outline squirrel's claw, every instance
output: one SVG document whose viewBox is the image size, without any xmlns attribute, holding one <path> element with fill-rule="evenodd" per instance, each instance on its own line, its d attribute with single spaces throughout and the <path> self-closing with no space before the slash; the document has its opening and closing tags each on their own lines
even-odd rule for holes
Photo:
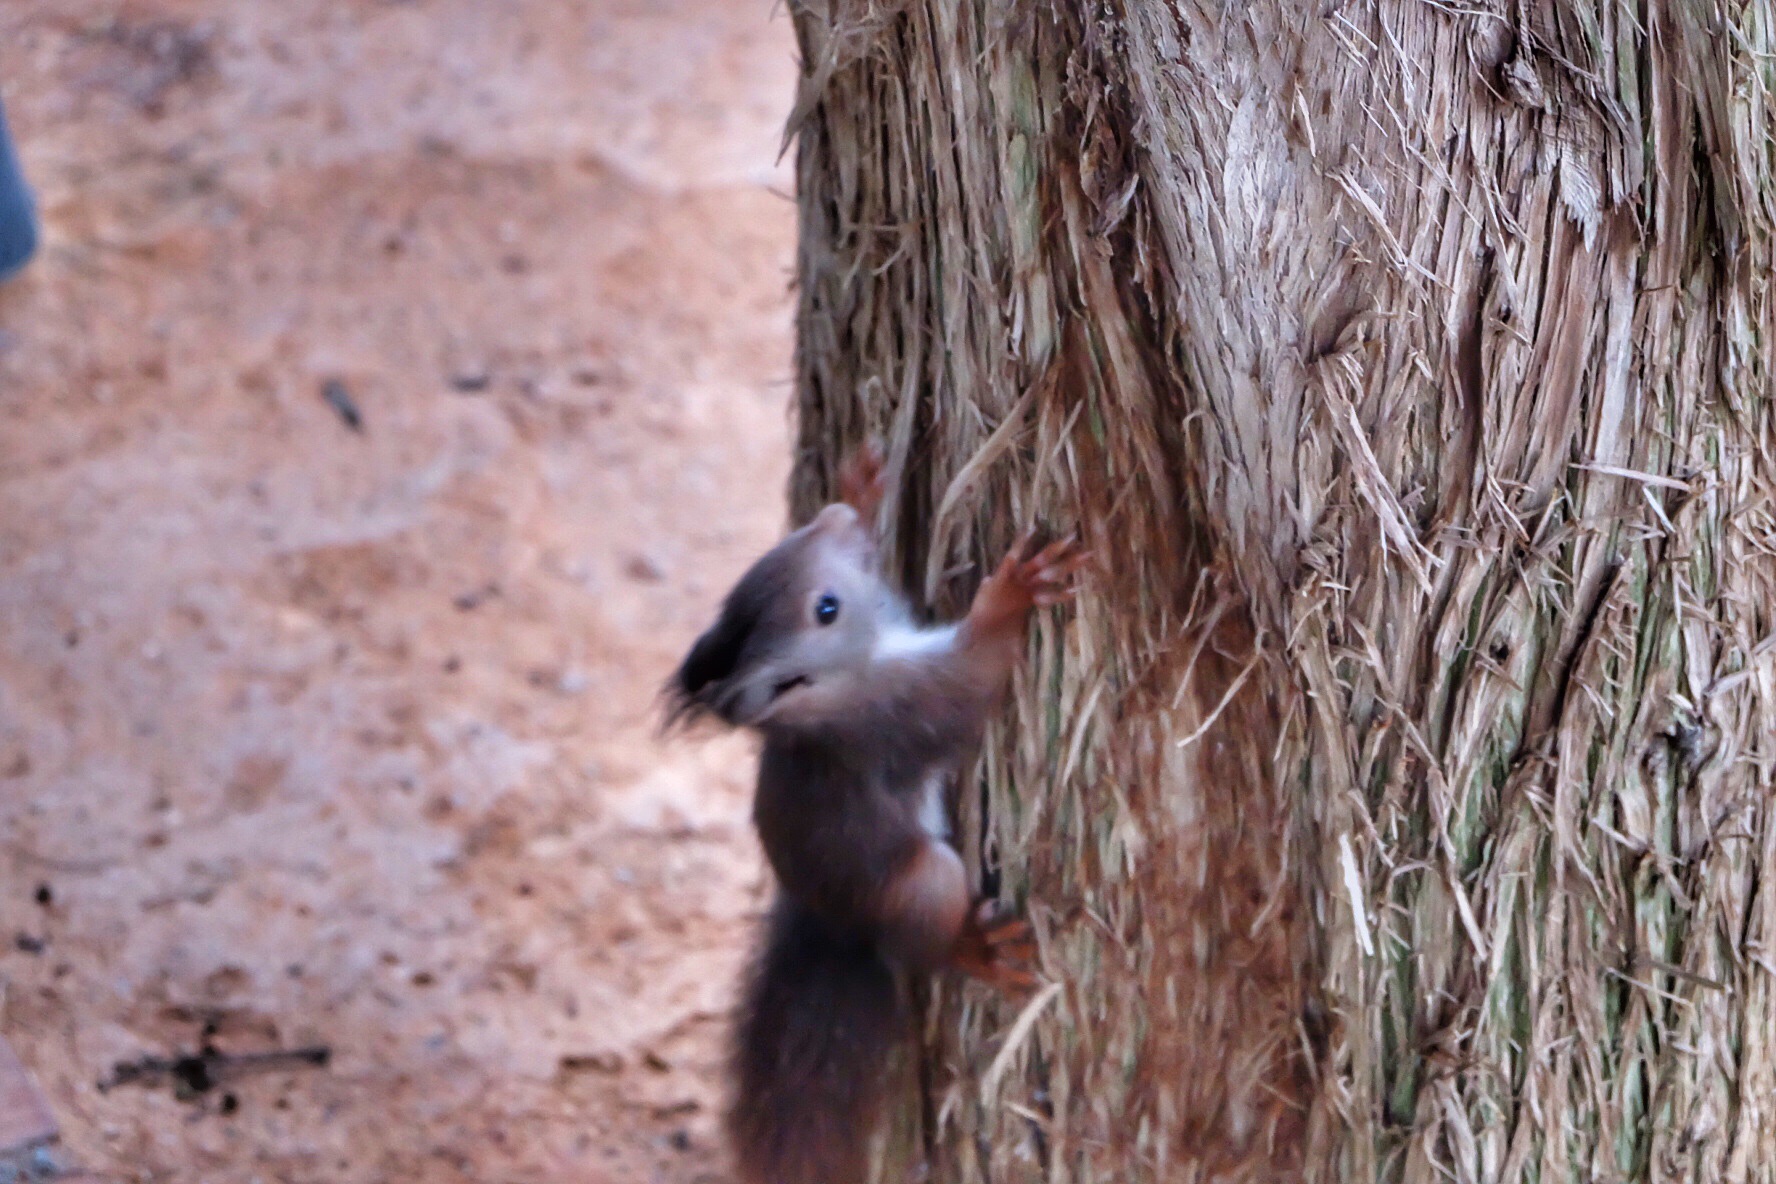
<svg viewBox="0 0 1776 1184">
<path fill-rule="evenodd" d="M 1009 996 L 1019 996 L 1035 988 L 1040 980 L 1035 970 L 1038 950 L 1030 924 L 992 900 L 984 899 L 975 906 L 954 960 L 956 968 Z"/>
<path fill-rule="evenodd" d="M 1068 536 L 1035 550 L 1032 536 L 1027 534 L 1008 558 L 1009 576 L 1026 594 L 1033 606 L 1046 607 L 1065 602 L 1075 594 L 1074 576 L 1090 562 L 1090 552 L 1084 549 L 1075 536 Z"/>
</svg>

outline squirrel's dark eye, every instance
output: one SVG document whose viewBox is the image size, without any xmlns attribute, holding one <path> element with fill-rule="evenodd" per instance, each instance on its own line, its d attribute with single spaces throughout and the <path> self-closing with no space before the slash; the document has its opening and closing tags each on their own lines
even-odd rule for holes
<svg viewBox="0 0 1776 1184">
<path fill-rule="evenodd" d="M 822 626 L 829 625 L 838 618 L 840 607 L 840 600 L 830 592 L 821 596 L 816 603 L 814 610 L 814 616 L 817 623 Z"/>
</svg>

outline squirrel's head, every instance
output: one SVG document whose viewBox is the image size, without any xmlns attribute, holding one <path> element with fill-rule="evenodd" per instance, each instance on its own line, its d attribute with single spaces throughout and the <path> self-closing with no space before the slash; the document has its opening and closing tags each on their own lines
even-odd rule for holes
<svg viewBox="0 0 1776 1184">
<path fill-rule="evenodd" d="M 701 635 L 667 687 L 671 722 L 712 714 L 733 726 L 788 729 L 815 725 L 845 704 L 849 692 L 865 672 L 889 595 L 877 572 L 873 540 L 855 510 L 843 503 L 831 505 L 756 562 L 726 597 L 716 623 Z"/>
</svg>

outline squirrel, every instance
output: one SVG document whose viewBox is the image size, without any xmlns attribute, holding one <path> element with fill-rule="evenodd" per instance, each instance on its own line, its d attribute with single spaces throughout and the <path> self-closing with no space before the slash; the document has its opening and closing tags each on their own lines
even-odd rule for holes
<svg viewBox="0 0 1776 1184">
<path fill-rule="evenodd" d="M 934 627 L 918 626 L 906 601 L 881 573 L 872 530 L 882 496 L 882 456 L 866 446 L 840 470 L 840 499 L 759 559 L 727 595 L 715 624 L 700 636 L 668 685 L 670 722 L 708 716 L 763 736 L 753 819 L 779 888 L 740 1001 L 731 1063 L 735 1091 L 727 1126 L 744 1184 L 861 1184 L 867 1172 L 868 1143 L 882 1107 L 888 1057 L 909 1028 L 902 987 L 903 976 L 956 969 L 1014 995 L 1035 985 L 1029 925 L 971 891 L 962 859 L 948 838 L 946 789 L 974 747 L 1022 655 L 1029 612 L 1067 600 L 1087 553 L 1070 538 L 1042 546 L 1026 534 L 981 586 L 963 620 Z"/>
</svg>

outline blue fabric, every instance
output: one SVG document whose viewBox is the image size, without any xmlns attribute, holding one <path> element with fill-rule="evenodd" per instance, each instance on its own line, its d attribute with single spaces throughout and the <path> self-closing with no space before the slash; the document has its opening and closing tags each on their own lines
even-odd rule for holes
<svg viewBox="0 0 1776 1184">
<path fill-rule="evenodd" d="M 6 124 L 3 107 L 0 107 L 0 279 L 10 276 L 25 264 L 35 251 L 38 239 L 36 214 L 31 194 L 25 182 Z"/>
</svg>

